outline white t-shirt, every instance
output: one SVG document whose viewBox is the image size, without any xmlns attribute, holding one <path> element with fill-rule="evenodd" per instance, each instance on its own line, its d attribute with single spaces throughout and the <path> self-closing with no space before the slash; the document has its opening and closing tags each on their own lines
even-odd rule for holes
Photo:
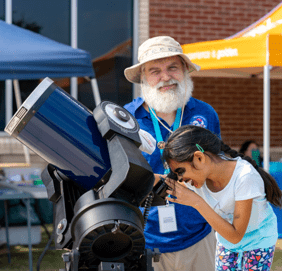
<svg viewBox="0 0 282 271">
<path fill-rule="evenodd" d="M 271 220 L 271 224 L 270 228 L 272 229 L 271 235 L 277 234 L 277 219 L 275 224 L 275 215 L 269 202 L 266 200 L 264 182 L 257 170 L 248 162 L 237 156 L 235 169 L 229 182 L 224 189 L 218 192 L 213 192 L 209 190 L 205 183 L 202 187 L 198 189 L 186 182 L 186 186 L 198 194 L 223 218 L 232 224 L 235 206 L 235 202 L 242 200 L 253 199 L 252 211 L 249 223 L 247 228 L 246 233 L 254 233 L 256 235 L 258 234 L 256 230 L 262 227 Z M 238 244 L 239 246 L 244 244 L 248 240 L 244 240 L 245 236 Z M 217 233 L 217 239 L 222 242 L 222 237 Z M 253 236 L 255 239 L 261 237 L 257 236 Z M 230 247 L 234 247 L 234 245 L 230 245 Z M 270 239 L 273 240 L 273 235 Z M 273 241 L 270 241 L 271 244 Z"/>
</svg>

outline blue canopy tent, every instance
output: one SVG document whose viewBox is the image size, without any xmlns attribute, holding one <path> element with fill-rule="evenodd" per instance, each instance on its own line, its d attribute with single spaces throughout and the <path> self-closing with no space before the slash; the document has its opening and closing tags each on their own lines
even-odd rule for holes
<svg viewBox="0 0 282 271">
<path fill-rule="evenodd" d="M 52 40 L 39 34 L 35 33 L 12 24 L 8 24 L 1 20 L 0 21 L 0 31 L 1 35 L 0 44 L 0 80 L 13 79 L 19 80 L 24 79 L 36 79 L 48 77 L 54 78 L 58 77 L 62 78 L 67 77 L 86 77 L 90 78 L 96 105 L 100 103 L 100 95 L 91 60 L 90 54 L 84 50 L 72 48 L 72 47 Z"/>
<path fill-rule="evenodd" d="M 94 77 L 94 72 L 92 67 L 90 55 L 88 52 L 78 49 L 72 48 L 72 47 L 52 40 L 41 35 L 14 25 L 5 23 L 4 21 L 0 20 L 0 31 L 1 35 L 0 44 L 0 80 L 13 79 L 35 79 L 49 77 L 82 77 L 86 76 L 90 77 Z"/>
<path fill-rule="evenodd" d="M 90 79 L 96 105 L 100 103 L 100 96 L 96 79 L 91 60 L 90 54 L 84 50 L 72 48 L 72 47 L 52 40 L 41 35 L 12 24 L 8 24 L 0 19 L 0 31 L 1 35 L 0 42 L 0 80 L 12 79 L 14 83 L 15 96 L 18 108 L 21 104 L 21 101 L 18 80 L 37 79 L 48 77 L 54 78 L 75 77 L 85 77 Z M 28 158 L 26 154 L 26 161 Z"/>
</svg>

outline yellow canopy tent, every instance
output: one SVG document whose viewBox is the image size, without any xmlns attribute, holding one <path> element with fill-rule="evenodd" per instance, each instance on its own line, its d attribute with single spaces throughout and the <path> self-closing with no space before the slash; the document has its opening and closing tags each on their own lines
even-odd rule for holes
<svg viewBox="0 0 282 271">
<path fill-rule="evenodd" d="M 201 66 L 201 71 L 190 74 L 193 76 L 202 77 L 230 77 L 243 78 L 254 77 L 263 78 L 264 82 L 264 119 L 263 123 L 264 135 L 263 145 L 264 155 L 264 169 L 269 171 L 270 126 L 270 78 L 282 79 L 282 3 L 281 3 L 261 19 L 242 31 L 226 39 L 188 44 L 182 45 L 183 50 L 193 62 Z"/>
</svg>

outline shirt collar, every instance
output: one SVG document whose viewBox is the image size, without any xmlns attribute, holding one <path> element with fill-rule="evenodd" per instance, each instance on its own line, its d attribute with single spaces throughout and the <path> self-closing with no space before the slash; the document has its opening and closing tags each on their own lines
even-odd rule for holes
<svg viewBox="0 0 282 271">
<path fill-rule="evenodd" d="M 142 105 L 144 103 L 144 99 L 142 98 L 140 98 L 136 101 L 134 113 L 135 118 L 140 119 L 146 117 L 150 117 L 150 114 L 145 109 Z M 195 106 L 195 99 L 192 97 L 191 96 L 188 102 L 185 106 L 184 112 L 185 111 L 190 110 L 194 108 Z"/>
</svg>

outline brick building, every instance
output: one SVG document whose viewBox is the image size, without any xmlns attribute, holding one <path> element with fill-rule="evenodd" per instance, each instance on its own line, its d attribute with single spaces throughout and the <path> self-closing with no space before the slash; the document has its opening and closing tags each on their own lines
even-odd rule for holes
<svg viewBox="0 0 282 271">
<path fill-rule="evenodd" d="M 133 50 L 133 60 L 136 56 L 137 48 L 136 44 L 140 44 L 150 37 L 161 35 L 170 35 L 182 44 L 223 39 L 233 35 L 260 19 L 278 5 L 282 1 L 276 0 L 176 0 L 124 0 L 119 3 L 127 3 L 125 12 L 115 17 L 117 21 L 111 20 L 105 20 L 115 27 L 119 24 L 126 24 L 129 30 L 123 41 L 112 45 L 112 49 L 99 54 L 98 56 L 109 55 L 122 45 L 130 44 L 126 54 L 126 60 L 130 61 Z M 263 79 L 253 77 L 249 78 L 238 78 L 194 77 L 194 91 L 193 96 L 212 105 L 218 113 L 221 125 L 222 139 L 231 146 L 237 148 L 247 139 L 255 139 L 262 148 L 263 140 Z M 282 156 L 282 144 L 281 140 L 282 128 L 282 90 L 282 81 L 273 79 L 271 83 L 271 92 L 270 153 L 272 161 L 279 160 Z M 25 159 L 22 145 L 17 141 L 2 135 L 0 139 L 0 162 L 21 162 Z M 130 99 L 131 86 L 123 76 L 123 71 L 121 68 L 113 81 L 111 74 L 102 81 L 98 82 L 102 90 L 103 94 L 107 93 L 107 84 L 114 81 L 120 93 L 114 91 L 113 86 L 109 86 L 109 97 L 118 96 L 120 102 L 124 97 Z M 78 32 L 83 34 L 85 30 L 88 35 L 81 35 L 81 39 L 85 41 L 87 46 L 92 45 L 94 41 L 88 41 L 87 38 L 93 36 L 93 28 L 89 27 L 89 22 L 98 18 L 103 19 L 106 13 L 101 11 L 102 17 L 93 16 L 99 11 L 95 3 L 83 8 L 89 13 L 80 12 L 87 15 L 79 17 L 80 25 L 85 26 Z M 31 162 L 39 166 L 46 165 L 42 158 L 32 154 Z M 53 34 L 55 27 L 49 20 L 43 29 L 50 29 L 50 38 L 54 38 Z M 19 13 L 23 7 L 15 5 L 14 9 Z M 120 14 L 113 10 L 106 18 L 111 18 L 112 14 Z M 36 14 L 42 11 L 42 6 L 38 5 Z M 116 37 L 109 35 L 108 40 L 113 41 Z M 69 33 L 71 29 L 67 28 L 61 33 Z M 95 69 L 98 76 L 103 69 Z M 125 92 L 120 91 L 125 84 Z M 88 99 L 87 95 L 83 94 L 84 99 Z M 103 32 L 103 39 L 107 35 Z M 79 7 L 87 4 L 85 4 L 80 3 Z M 136 17 L 139 23 L 134 22 Z M 6 0 L 0 0 L 3 4 Z M 29 9 L 25 12 L 29 12 L 33 9 Z M 61 43 L 65 40 L 57 40 Z M 39 1 L 45 4 L 44 0 Z M 64 22 L 69 20 L 65 18 Z M 88 47 L 82 48 L 88 50 Z M 138 93 L 138 89 L 134 93 Z"/>
<path fill-rule="evenodd" d="M 162 35 L 170 35 L 182 44 L 222 39 L 231 36 L 247 27 L 261 18 L 282 2 L 278 0 L 269 1 L 265 0 L 191 0 L 187 1 L 179 0 L 140 0 L 140 42 L 142 42 L 147 38 Z M 262 147 L 263 141 L 263 79 L 253 78 L 204 78 L 194 77 L 194 97 L 202 100 L 212 105 L 218 113 L 221 125 L 222 135 L 222 139 L 228 144 L 237 148 L 247 139 L 255 139 Z M 282 80 L 271 79 L 271 111 L 270 134 L 271 160 L 279 160 L 282 156 L 282 116 L 281 112 L 282 108 Z"/>
</svg>

